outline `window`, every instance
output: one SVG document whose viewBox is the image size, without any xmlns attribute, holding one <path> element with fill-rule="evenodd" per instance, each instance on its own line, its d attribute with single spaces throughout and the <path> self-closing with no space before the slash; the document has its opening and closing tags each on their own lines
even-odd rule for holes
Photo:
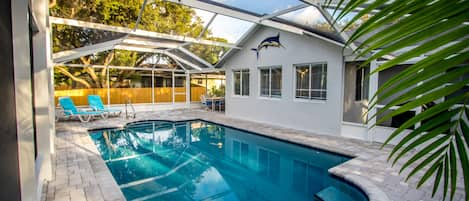
<svg viewBox="0 0 469 201">
<path fill-rule="evenodd" d="M 357 67 L 356 76 L 355 95 L 355 100 L 358 101 L 364 100 L 368 99 L 368 87 L 369 87 L 367 78 L 366 80 L 365 78 L 369 73 L 369 67 Z"/>
<path fill-rule="evenodd" d="M 245 96 L 249 96 L 249 70 L 247 69 L 243 70 L 237 70 L 233 71 L 234 77 L 234 94 L 237 95 Z"/>
<path fill-rule="evenodd" d="M 327 100 L 327 63 L 317 63 L 315 64 L 304 64 L 295 66 L 296 76 L 296 98 L 305 99 Z"/>
<path fill-rule="evenodd" d="M 260 94 L 261 96 L 270 97 L 281 97 L 282 79 L 282 71 L 281 67 L 270 67 L 266 68 L 261 68 L 260 71 Z"/>
</svg>

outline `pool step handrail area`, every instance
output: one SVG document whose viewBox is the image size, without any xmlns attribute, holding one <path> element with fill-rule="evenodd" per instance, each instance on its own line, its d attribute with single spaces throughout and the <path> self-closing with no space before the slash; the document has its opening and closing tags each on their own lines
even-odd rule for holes
<svg viewBox="0 0 469 201">
<path fill-rule="evenodd" d="M 127 99 L 126 103 L 125 104 L 125 118 L 128 119 L 130 118 L 135 119 L 136 117 L 136 112 L 134 107 L 130 99 Z M 128 108 L 129 106 L 132 111 L 130 112 Z"/>
</svg>

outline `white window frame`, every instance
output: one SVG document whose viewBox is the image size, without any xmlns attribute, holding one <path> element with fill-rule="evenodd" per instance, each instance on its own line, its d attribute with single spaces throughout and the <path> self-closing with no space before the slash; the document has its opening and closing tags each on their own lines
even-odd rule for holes
<svg viewBox="0 0 469 201">
<path fill-rule="evenodd" d="M 249 75 L 249 79 L 250 79 L 251 76 L 250 69 L 246 68 L 244 69 L 233 69 L 232 72 L 232 77 L 233 81 L 232 82 L 233 92 L 233 96 L 240 97 L 247 97 L 250 95 L 251 91 L 250 86 L 249 87 L 249 91 L 248 94 L 243 94 L 243 77 L 242 73 L 247 71 Z M 240 83 L 239 81 L 240 93 L 238 94 L 236 94 L 236 90 L 235 89 L 236 85 L 235 80 L 235 73 L 238 72 L 240 73 Z M 250 80 L 249 80 L 249 85 L 251 85 Z"/>
<path fill-rule="evenodd" d="M 293 77 L 294 75 L 293 84 L 293 93 L 294 100 L 299 101 L 316 102 L 323 103 L 327 101 L 328 100 L 327 98 L 328 90 L 327 88 L 328 74 L 327 72 L 328 64 L 325 60 L 321 62 L 301 63 L 293 65 Z M 308 97 L 297 97 L 296 92 L 298 91 L 297 86 L 297 75 L 296 68 L 301 66 L 305 66 L 308 65 L 309 67 L 309 80 L 308 93 Z M 322 90 L 323 89 L 312 89 L 312 78 L 311 74 L 313 66 L 314 65 L 319 65 L 317 64 L 321 64 L 323 69 L 325 64 L 326 72 L 326 77 L 325 79 L 326 83 L 326 89 Z M 312 97 L 311 92 L 312 90 L 317 91 L 321 91 L 319 92 L 325 91 L 326 95 L 324 99 Z"/>
<path fill-rule="evenodd" d="M 283 70 L 281 65 L 276 65 L 278 66 L 266 66 L 258 67 L 259 77 L 259 97 L 265 98 L 280 99 L 282 98 L 283 80 Z M 281 81 L 280 96 L 272 96 L 272 69 L 280 69 L 281 71 Z M 269 71 L 269 78 L 268 85 L 269 91 L 267 95 L 263 95 L 262 93 L 262 89 L 261 85 L 262 81 L 262 77 L 261 70 L 265 70 L 268 69 Z"/>
</svg>

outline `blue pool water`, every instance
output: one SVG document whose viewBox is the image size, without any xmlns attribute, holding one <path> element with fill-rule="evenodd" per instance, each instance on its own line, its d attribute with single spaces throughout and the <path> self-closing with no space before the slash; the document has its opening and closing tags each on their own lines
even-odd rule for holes
<svg viewBox="0 0 469 201">
<path fill-rule="evenodd" d="M 206 201 L 210 200 L 249 201 L 297 201 L 318 200 L 325 197 L 336 197 L 335 200 L 366 201 L 366 197 L 360 190 L 349 184 L 328 174 L 327 170 L 350 159 L 349 157 L 287 143 L 244 131 L 204 121 L 170 122 L 159 121 L 134 122 L 121 129 L 114 129 L 91 131 L 90 135 L 127 200 L 183 201 L 187 200 Z M 334 196 L 331 192 L 341 192 Z"/>
</svg>

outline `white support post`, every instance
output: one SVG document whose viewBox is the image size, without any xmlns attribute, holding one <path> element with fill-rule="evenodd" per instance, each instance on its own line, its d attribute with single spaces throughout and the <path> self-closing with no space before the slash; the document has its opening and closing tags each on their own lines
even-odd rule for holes
<svg viewBox="0 0 469 201">
<path fill-rule="evenodd" d="M 175 102 L 175 74 L 173 70 L 172 75 L 172 103 L 174 106 Z"/>
<path fill-rule="evenodd" d="M 205 74 L 205 95 L 208 96 L 208 76 L 209 75 Z"/>
<path fill-rule="evenodd" d="M 367 140 L 371 143 L 373 143 L 373 134 L 372 130 L 373 130 L 372 126 L 376 124 L 376 117 L 371 119 L 369 118 L 377 113 L 377 108 L 376 106 L 372 108 L 368 108 L 367 126 L 368 130 L 367 135 L 368 133 Z M 371 73 L 369 80 L 369 93 L 368 100 L 371 101 L 372 97 L 376 94 L 378 88 L 379 78 L 379 72 L 376 73 L 372 74 Z M 376 69 L 378 68 L 378 64 L 376 60 L 372 60 L 370 64 L 370 72 L 372 72 Z M 373 104 L 370 101 L 369 104 L 368 105 Z M 375 100 L 378 101 L 378 99 Z"/>
<path fill-rule="evenodd" d="M 191 90 L 190 73 L 188 72 L 186 72 L 186 99 L 186 106 L 190 108 L 191 98 L 191 93 L 190 88 Z"/>
<path fill-rule="evenodd" d="M 155 103 L 155 92 L 154 94 L 155 89 L 155 85 L 154 80 L 155 82 L 155 76 L 154 72 L 155 70 L 153 65 L 152 70 L 152 78 L 151 83 L 152 87 L 151 85 L 152 93 L 151 92 L 152 96 L 152 105 L 156 104 Z"/>
<path fill-rule="evenodd" d="M 55 128 L 55 119 L 53 86 L 50 64 L 51 47 L 49 45 L 51 38 L 50 30 L 47 23 L 48 11 L 48 5 L 49 1 L 43 0 L 37 0 L 29 2 L 29 6 L 33 13 L 29 16 L 36 26 L 37 32 L 31 33 L 32 41 L 30 49 L 34 52 L 31 62 L 32 68 L 28 69 L 34 72 L 31 75 L 31 82 L 33 82 L 33 95 L 34 104 L 32 105 L 35 109 L 32 118 L 35 118 L 35 124 L 33 128 L 37 132 L 34 140 L 36 144 L 36 153 L 35 164 L 29 165 L 35 165 L 36 199 L 39 200 L 45 181 L 50 181 L 53 177 L 53 172 L 51 154 L 54 148 Z M 22 66 L 23 68 L 19 68 L 15 64 L 15 75 L 17 70 L 20 71 L 27 70 L 26 66 Z M 16 54 L 14 56 L 19 58 L 27 62 L 27 58 Z M 16 40 L 16 34 L 12 37 Z M 24 39 L 20 36 L 18 40 Z M 12 15 L 24 13 L 20 12 Z"/>
<path fill-rule="evenodd" d="M 1 47 L 4 48 L 13 48 L 7 51 L 13 52 L 12 59 L 13 65 L 7 68 L 14 68 L 13 77 L 14 75 L 14 85 L 10 86 L 14 91 L 14 96 L 15 102 L 11 104 L 16 114 L 8 114 L 11 115 L 16 115 L 16 131 L 7 131 L 2 128 L 2 138 L 5 132 L 16 132 L 17 138 L 17 148 L 18 150 L 17 161 L 10 161 L 19 166 L 18 172 L 20 176 L 18 179 L 18 186 L 21 190 L 18 200 L 29 201 L 37 200 L 36 172 L 36 163 L 34 149 L 34 130 L 36 129 L 33 125 L 33 107 L 32 109 L 33 98 L 31 95 L 32 90 L 31 79 L 31 69 L 30 48 L 28 9 L 28 1 L 24 0 L 11 1 L 11 25 L 6 25 L 11 27 L 11 36 L 12 47 Z M 8 31 L 4 24 L 2 25 L 3 32 Z M 11 41 L 2 41 L 2 43 L 8 43 Z M 9 154 L 6 151 L 1 154 Z M 1 166 L 5 167 L 6 163 Z M 5 149 L 2 146 L 2 151 Z"/>
<path fill-rule="evenodd" d="M 111 104 L 110 89 L 110 74 L 109 70 L 110 72 L 109 66 L 106 66 L 107 70 L 106 69 L 107 73 L 106 75 L 107 77 L 107 104 L 109 108 Z"/>
</svg>

